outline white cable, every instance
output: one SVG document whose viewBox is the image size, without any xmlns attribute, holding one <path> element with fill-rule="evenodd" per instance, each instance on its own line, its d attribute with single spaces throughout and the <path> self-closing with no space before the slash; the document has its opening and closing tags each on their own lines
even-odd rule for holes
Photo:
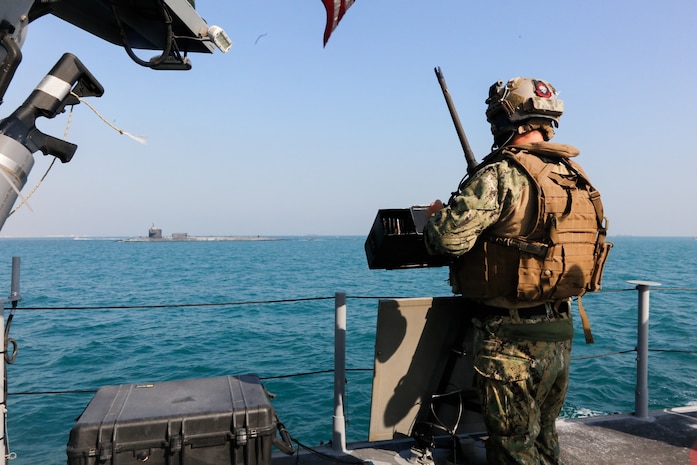
<svg viewBox="0 0 697 465">
<path fill-rule="evenodd" d="M 105 119 L 90 103 L 76 95 L 75 93 L 71 92 L 72 95 L 76 97 L 79 101 L 87 106 L 103 121 L 109 126 L 121 134 L 125 135 L 142 144 L 147 144 L 147 139 L 141 136 L 137 136 L 127 132 L 117 127 Z"/>
<path fill-rule="evenodd" d="M 22 200 L 22 204 L 26 205 L 29 210 L 33 212 L 33 210 L 29 204 L 28 199 L 23 196 L 22 195 L 20 191 L 13 181 L 7 174 L 4 169 L 0 169 L 0 173 L 15 192 L 21 199 Z"/>
</svg>

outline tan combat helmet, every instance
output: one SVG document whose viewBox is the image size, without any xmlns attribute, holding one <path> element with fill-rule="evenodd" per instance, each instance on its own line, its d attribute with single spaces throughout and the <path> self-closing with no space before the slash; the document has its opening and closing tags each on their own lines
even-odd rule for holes
<svg viewBox="0 0 697 465">
<path fill-rule="evenodd" d="M 485 102 L 488 106 L 486 112 L 487 121 L 491 124 L 491 130 L 494 137 L 494 147 L 504 146 L 517 133 L 524 133 L 539 128 L 547 141 L 554 136 L 554 127 L 558 127 L 559 119 L 563 112 L 563 101 L 558 98 L 556 90 L 549 82 L 538 79 L 519 77 L 510 80 L 504 85 L 502 81 L 498 81 L 490 87 L 489 96 Z"/>
</svg>

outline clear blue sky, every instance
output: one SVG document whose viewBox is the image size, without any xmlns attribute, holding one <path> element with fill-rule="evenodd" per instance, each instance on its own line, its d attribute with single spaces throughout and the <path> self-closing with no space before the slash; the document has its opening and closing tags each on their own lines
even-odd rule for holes
<svg viewBox="0 0 697 465">
<path fill-rule="evenodd" d="M 320 0 L 274 1 L 197 0 L 197 9 L 207 22 L 223 27 L 235 43 L 229 54 L 192 55 L 193 69 L 187 72 L 152 71 L 138 66 L 120 49 L 53 17 L 40 18 L 29 27 L 22 63 L 0 109 L 3 118 L 11 113 L 27 96 L 65 51 L 76 54 L 106 89 L 104 97 L 89 100 L 105 118 L 126 131 L 148 138 L 144 146 L 110 129 L 84 105 L 76 106 L 67 139 L 79 146 L 71 163 L 56 165 L 30 201 L 33 211 L 23 208 L 8 219 L 0 236 L 47 236 L 52 235 L 143 236 L 153 223 L 168 235 L 176 231 L 197 235 L 367 235 L 379 208 L 401 208 L 447 198 L 465 171 L 466 163 L 432 68 L 440 65 L 477 159 L 487 154 L 492 140 L 484 115 L 486 94 L 491 83 L 521 75 L 551 80 L 566 103 L 556 141 L 576 145 L 582 152 L 578 159 L 602 193 L 612 235 L 697 235 L 697 156 L 692 137 L 696 129 L 697 5 L 693 0 L 668 1 L 501 2 L 356 0 L 324 49 L 321 44 L 326 14 Z M 66 114 L 37 124 L 42 131 L 62 137 L 67 121 Z M 46 169 L 50 160 L 39 153 L 24 194 L 29 193 Z"/>
</svg>

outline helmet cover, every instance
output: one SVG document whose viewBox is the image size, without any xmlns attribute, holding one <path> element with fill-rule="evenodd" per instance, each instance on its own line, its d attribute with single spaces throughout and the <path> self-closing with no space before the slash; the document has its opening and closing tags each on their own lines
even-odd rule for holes
<svg viewBox="0 0 697 465">
<path fill-rule="evenodd" d="M 553 134 L 552 126 L 556 127 L 563 112 L 563 101 L 559 99 L 555 88 L 547 81 L 536 79 L 519 77 L 509 80 L 504 86 L 502 81 L 498 81 L 490 87 L 489 96 L 485 102 L 488 106 L 486 112 L 487 120 L 491 125 L 491 130 L 497 145 L 501 145 L 501 139 L 507 139 L 529 120 L 533 119 L 547 125 Z"/>
</svg>

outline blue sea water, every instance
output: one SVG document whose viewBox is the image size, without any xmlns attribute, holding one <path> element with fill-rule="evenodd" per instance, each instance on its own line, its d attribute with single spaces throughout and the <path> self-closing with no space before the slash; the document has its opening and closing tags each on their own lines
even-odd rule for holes
<svg viewBox="0 0 697 465">
<path fill-rule="evenodd" d="M 251 373 L 259 374 L 268 390 L 276 395 L 272 403 L 293 437 L 310 446 L 331 440 L 333 407 L 334 293 L 347 292 L 347 366 L 349 370 L 345 404 L 348 441 L 367 440 L 377 304 L 377 297 L 413 297 L 450 295 L 445 268 L 402 270 L 368 270 L 361 237 L 289 237 L 271 241 L 185 242 L 131 243 L 105 239 L 0 239 L 0 285 L 10 291 L 11 257 L 21 256 L 21 300 L 12 321 L 10 335 L 19 344 L 15 362 L 7 366 L 8 404 L 7 432 L 17 465 L 66 463 L 65 447 L 72 424 L 100 386 Z M 568 417 L 633 411 L 636 364 L 637 293 L 627 280 L 648 280 L 662 283 L 651 292 L 649 385 L 650 409 L 689 405 L 697 402 L 697 359 L 694 334 L 697 311 L 697 239 L 617 237 L 606 268 L 603 291 L 583 298 L 597 342 L 586 346 L 579 323 L 574 341 L 571 385 L 562 415 Z"/>
</svg>

